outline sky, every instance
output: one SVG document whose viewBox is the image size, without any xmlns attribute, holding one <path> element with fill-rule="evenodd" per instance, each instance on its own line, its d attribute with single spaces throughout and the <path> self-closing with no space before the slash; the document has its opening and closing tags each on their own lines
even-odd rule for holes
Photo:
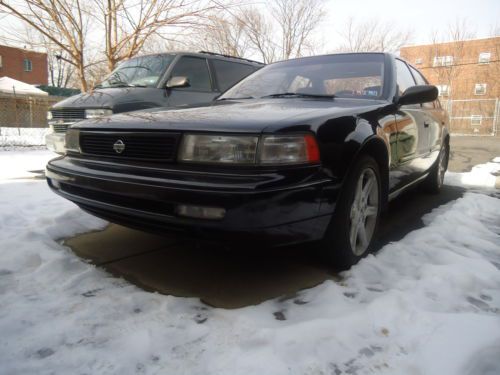
<svg viewBox="0 0 500 375">
<path fill-rule="evenodd" d="M 412 44 L 424 44 L 430 42 L 431 34 L 435 31 L 444 33 L 450 24 L 454 23 L 458 20 L 467 20 L 471 31 L 475 32 L 477 38 L 492 36 L 492 32 L 495 28 L 500 30 L 500 0 L 421 0 L 415 1 L 393 0 L 325 0 L 324 4 L 327 15 L 324 20 L 318 27 L 315 33 L 316 39 L 322 47 L 317 48 L 317 52 L 321 53 L 334 51 L 343 41 L 341 34 L 343 28 L 351 16 L 357 22 L 377 19 L 382 23 L 389 23 L 397 29 L 412 30 Z M 1 28 L 12 30 L 18 22 L 0 15 L 0 43 L 6 41 L 7 34 Z M 267 0 L 247 0 L 247 4 L 261 6 L 266 9 Z"/>
<path fill-rule="evenodd" d="M 420 0 L 416 1 L 390 0 L 327 0 L 326 5 L 328 16 L 321 28 L 321 34 L 328 35 L 329 39 L 324 41 L 327 48 L 338 43 L 340 30 L 349 18 L 353 17 L 357 20 L 367 20 L 375 18 L 393 24 L 398 28 L 409 29 L 413 30 L 413 43 L 418 44 L 430 42 L 430 35 L 433 30 L 445 31 L 450 23 L 454 23 L 458 19 L 466 19 L 478 38 L 491 36 L 491 31 L 496 27 L 500 27 L 500 0 Z"/>
</svg>

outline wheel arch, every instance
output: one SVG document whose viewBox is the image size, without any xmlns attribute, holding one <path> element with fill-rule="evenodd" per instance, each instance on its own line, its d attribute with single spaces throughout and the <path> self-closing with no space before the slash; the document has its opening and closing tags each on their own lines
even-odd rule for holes
<svg viewBox="0 0 500 375">
<path fill-rule="evenodd" d="M 364 141 L 353 156 L 344 176 L 345 178 L 358 158 L 364 155 L 372 157 L 376 162 L 379 168 L 381 180 L 382 200 L 382 208 L 385 208 L 388 202 L 389 188 L 389 155 L 387 146 L 383 139 L 374 135 Z"/>
</svg>

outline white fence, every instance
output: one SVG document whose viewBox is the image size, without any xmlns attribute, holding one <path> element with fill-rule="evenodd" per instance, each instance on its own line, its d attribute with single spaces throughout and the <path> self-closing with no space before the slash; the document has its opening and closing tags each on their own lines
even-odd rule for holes
<svg viewBox="0 0 500 375">
<path fill-rule="evenodd" d="M 450 117 L 450 133 L 457 135 L 487 135 L 492 136 L 499 135 L 500 127 L 500 118 L 499 98 L 493 99 L 477 99 L 455 100 L 441 100 L 442 106 L 447 109 Z"/>
</svg>

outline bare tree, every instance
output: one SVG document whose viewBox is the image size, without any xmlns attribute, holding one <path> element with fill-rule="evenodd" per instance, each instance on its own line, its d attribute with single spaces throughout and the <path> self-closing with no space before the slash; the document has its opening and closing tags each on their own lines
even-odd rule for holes
<svg viewBox="0 0 500 375">
<path fill-rule="evenodd" d="M 206 17 L 209 12 L 224 7 L 208 1 L 174 0 L 94 0 L 95 5 L 99 11 L 93 13 L 98 15 L 98 19 L 105 31 L 105 54 L 109 71 L 113 70 L 118 62 L 134 56 L 140 52 L 145 43 L 149 38 L 162 32 L 166 27 L 175 28 L 183 28 L 196 25 L 202 17 Z"/>
<path fill-rule="evenodd" d="M 324 18 L 325 14 L 323 7 L 323 0 L 273 0 L 270 6 L 271 13 L 275 20 L 279 29 L 281 40 L 280 44 L 281 48 L 281 59 L 286 59 L 303 56 L 307 51 L 308 44 L 313 32 Z"/>
<path fill-rule="evenodd" d="M 176 33 L 179 29 L 197 25 L 211 11 L 224 9 L 224 4 L 210 0 L 48 0 L 0 0 L 0 11 L 8 12 L 44 37 L 59 53 L 60 58 L 55 64 L 62 64 L 63 60 L 73 65 L 83 92 L 89 88 L 85 71 L 101 72 L 101 60 L 106 61 L 108 72 L 114 69 L 117 63 L 134 56 L 140 52 L 147 40 L 154 36 L 164 33 Z M 87 41 L 89 34 L 103 36 L 101 48 L 89 48 Z M 90 61 L 88 58 L 91 53 L 95 58 Z"/>
<path fill-rule="evenodd" d="M 351 17 L 347 22 L 340 33 L 344 40 L 342 44 L 339 46 L 338 50 L 344 52 L 396 52 L 404 45 L 409 43 L 412 38 L 412 30 L 399 30 L 394 28 L 394 25 L 382 22 L 377 19 L 373 19 L 365 22 L 359 22 Z"/>
<path fill-rule="evenodd" d="M 465 53 L 465 40 L 474 38 L 475 32 L 469 28 L 470 23 L 465 19 L 458 19 L 448 25 L 446 32 L 442 33 L 433 30 L 431 37 L 432 42 L 427 51 L 426 62 L 427 68 L 431 68 L 430 74 L 435 76 L 437 82 L 441 85 L 447 85 L 452 95 L 454 94 L 453 86 L 460 74 L 464 65 L 470 62 L 464 61 Z"/>
<path fill-rule="evenodd" d="M 27 0 L 20 2 L 9 2 L 5 0 L 0 0 L 0 9 L 9 12 L 42 35 L 46 40 L 58 48 L 66 54 L 65 61 L 74 66 L 83 92 L 88 89 L 85 72 L 86 64 L 84 52 L 86 45 L 86 36 L 89 29 L 90 20 L 86 6 L 81 0 Z"/>
<path fill-rule="evenodd" d="M 237 16 L 244 25 L 249 47 L 253 53 L 259 55 L 264 63 L 270 63 L 278 59 L 279 53 L 277 46 L 273 40 L 273 32 L 272 23 L 264 15 L 264 14 L 257 9 L 252 7 L 248 7 L 241 10 Z"/>
<path fill-rule="evenodd" d="M 311 52 L 313 48 L 313 33 L 318 27 L 325 15 L 323 4 L 324 0 L 272 0 L 266 3 L 269 12 L 264 12 L 262 8 L 251 6 L 243 6 L 236 10 L 226 8 L 226 15 L 217 17 L 211 25 L 203 30 L 205 36 L 203 40 L 210 48 L 220 52 L 228 53 L 240 56 L 257 55 L 266 63 L 302 56 Z"/>
<path fill-rule="evenodd" d="M 249 42 L 245 30 L 245 22 L 239 17 L 225 14 L 223 15 L 215 15 L 208 18 L 208 22 L 195 34 L 193 39 L 197 42 L 191 45 L 195 48 L 239 57 L 243 57 L 248 50 Z"/>
<path fill-rule="evenodd" d="M 48 74 L 48 82 L 49 86 L 66 88 L 71 81 L 74 74 L 74 65 L 67 63 L 68 57 L 65 52 L 43 35 L 32 28 L 25 26 L 24 32 L 18 34 L 18 38 L 23 41 L 23 44 L 34 50 L 41 50 L 47 54 Z"/>
</svg>

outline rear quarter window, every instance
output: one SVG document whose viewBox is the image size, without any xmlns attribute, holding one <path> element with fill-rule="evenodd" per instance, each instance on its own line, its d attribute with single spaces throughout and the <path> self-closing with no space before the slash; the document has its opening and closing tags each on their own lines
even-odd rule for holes
<svg viewBox="0 0 500 375">
<path fill-rule="evenodd" d="M 214 59 L 212 62 L 215 72 L 216 77 L 219 87 L 219 89 L 223 92 L 256 70 L 256 68 L 252 66 L 244 64 L 237 63 Z"/>
</svg>

